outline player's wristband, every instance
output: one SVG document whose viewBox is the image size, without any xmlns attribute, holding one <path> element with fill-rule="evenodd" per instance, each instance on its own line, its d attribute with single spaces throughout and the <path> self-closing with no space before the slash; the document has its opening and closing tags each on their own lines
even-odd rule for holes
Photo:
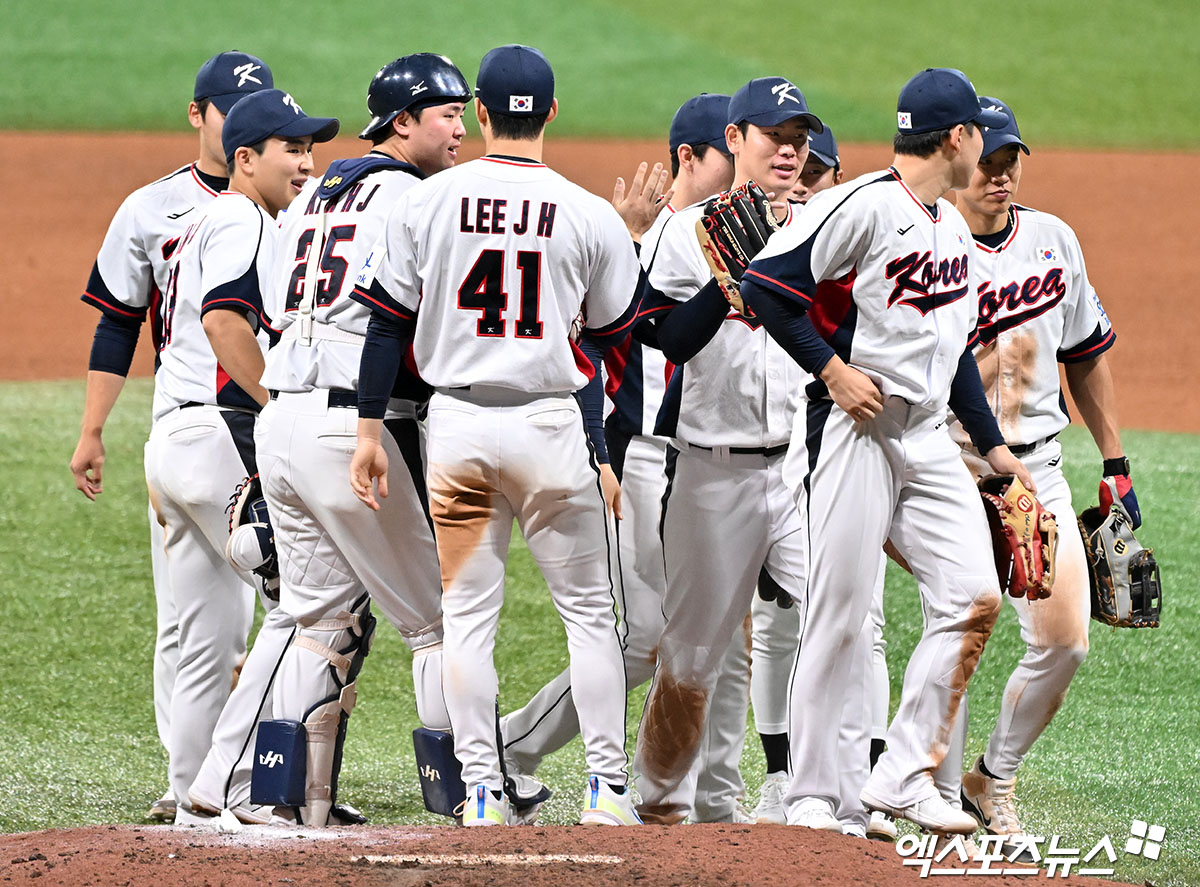
<svg viewBox="0 0 1200 887">
<path fill-rule="evenodd" d="M 1120 476 L 1130 476 L 1131 470 L 1129 459 L 1125 456 L 1111 459 L 1105 459 L 1103 463 L 1103 477 Z"/>
</svg>

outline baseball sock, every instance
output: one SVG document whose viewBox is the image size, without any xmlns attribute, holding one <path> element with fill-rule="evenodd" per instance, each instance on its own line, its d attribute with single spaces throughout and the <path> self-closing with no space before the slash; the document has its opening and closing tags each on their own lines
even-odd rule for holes
<svg viewBox="0 0 1200 887">
<path fill-rule="evenodd" d="M 990 779 L 999 779 L 986 766 L 985 759 L 981 756 L 979 760 L 979 766 L 982 773 Z"/>
<path fill-rule="evenodd" d="M 766 760 L 766 773 L 784 772 L 788 770 L 789 754 L 789 742 L 787 733 L 771 734 L 760 734 L 760 739 Z"/>
<path fill-rule="evenodd" d="M 884 740 L 880 738 L 875 738 L 871 740 L 870 757 L 870 768 L 873 770 L 879 758 L 887 748 Z"/>
</svg>

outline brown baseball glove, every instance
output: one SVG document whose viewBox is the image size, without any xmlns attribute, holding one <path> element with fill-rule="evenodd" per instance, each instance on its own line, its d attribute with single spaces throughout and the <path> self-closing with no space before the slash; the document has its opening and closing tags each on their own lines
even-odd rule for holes
<svg viewBox="0 0 1200 887">
<path fill-rule="evenodd" d="M 1054 579 L 1057 542 L 1057 525 L 1054 515 L 1044 509 L 1033 494 L 1013 475 L 989 475 L 978 482 L 992 535 L 996 566 L 1001 588 L 1014 596 L 1023 596 L 1033 600 L 1049 597 Z"/>
<path fill-rule="evenodd" d="M 726 298 L 738 312 L 745 314 L 739 287 L 745 269 L 765 245 L 768 239 L 779 227 L 766 194 L 754 181 L 712 197 L 706 202 L 702 217 L 696 222 L 696 233 L 703 254 Z"/>
</svg>

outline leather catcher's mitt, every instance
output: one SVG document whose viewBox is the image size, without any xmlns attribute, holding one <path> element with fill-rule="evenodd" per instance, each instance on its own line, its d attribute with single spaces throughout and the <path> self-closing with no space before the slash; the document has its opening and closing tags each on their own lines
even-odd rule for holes
<svg viewBox="0 0 1200 887">
<path fill-rule="evenodd" d="M 729 303 L 739 312 L 746 314 L 738 287 L 745 269 L 779 227 L 766 194 L 755 182 L 749 181 L 743 185 L 710 198 L 705 204 L 703 214 L 696 224 L 696 231 L 701 250 L 718 284 Z"/>
<path fill-rule="evenodd" d="M 226 559 L 235 569 L 253 573 L 261 578 L 263 593 L 271 600 L 279 600 L 280 576 L 273 529 L 258 474 L 245 478 L 233 493 L 228 507 L 230 536 L 226 546 Z"/>
<path fill-rule="evenodd" d="M 992 535 L 996 566 L 1001 588 L 1013 596 L 1034 600 L 1049 597 L 1054 579 L 1057 542 L 1057 525 L 1054 515 L 1044 509 L 1034 496 L 1014 475 L 991 475 L 980 479 L 979 486 Z"/>
<path fill-rule="evenodd" d="M 1159 568 L 1151 550 L 1144 548 L 1134 537 L 1130 522 L 1123 509 L 1114 503 L 1106 517 L 1096 506 L 1085 510 L 1080 516 L 1078 522 L 1088 560 L 1092 600 L 1091 617 L 1096 620 L 1117 627 L 1158 627 L 1160 623 L 1161 593 Z"/>
</svg>

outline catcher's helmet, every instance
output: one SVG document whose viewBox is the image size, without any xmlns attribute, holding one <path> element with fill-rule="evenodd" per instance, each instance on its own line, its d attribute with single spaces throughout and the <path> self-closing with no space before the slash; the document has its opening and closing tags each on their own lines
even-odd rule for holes
<svg viewBox="0 0 1200 887">
<path fill-rule="evenodd" d="M 367 103 L 373 117 L 358 138 L 369 139 L 373 133 L 387 125 L 401 112 L 412 108 L 457 101 L 466 102 L 472 98 L 472 92 L 461 72 L 447 57 L 433 53 L 416 53 L 399 58 L 381 68 L 369 85 Z"/>
</svg>

